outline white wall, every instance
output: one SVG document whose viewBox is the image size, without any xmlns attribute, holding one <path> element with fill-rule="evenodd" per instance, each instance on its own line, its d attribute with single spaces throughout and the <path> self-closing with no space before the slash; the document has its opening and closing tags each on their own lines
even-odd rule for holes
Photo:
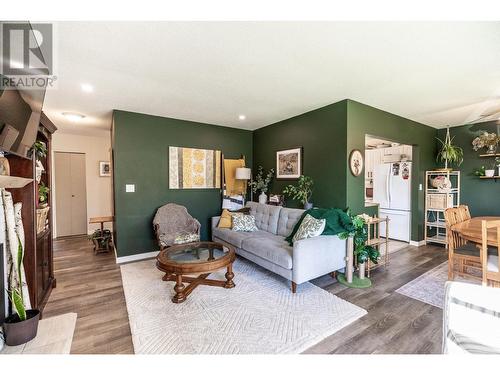
<svg viewBox="0 0 500 375">
<path fill-rule="evenodd" d="M 56 132 L 52 136 L 52 148 L 53 152 L 76 152 L 85 154 L 86 166 L 86 184 L 87 206 L 87 218 L 98 216 L 108 216 L 113 215 L 112 177 L 99 177 L 99 161 L 111 161 L 111 136 L 109 131 L 104 131 L 100 132 L 95 135 L 84 135 Z M 52 155 L 52 168 L 53 172 L 52 183 L 53 195 L 54 237 L 57 237 L 56 219 L 57 215 L 57 209 L 55 201 L 55 197 L 57 193 L 55 186 L 55 176 L 57 172 L 54 167 L 54 155 Z M 100 225 L 92 224 L 88 224 L 88 234 L 92 233 Z M 107 223 L 105 227 L 111 229 L 113 223 Z"/>
</svg>

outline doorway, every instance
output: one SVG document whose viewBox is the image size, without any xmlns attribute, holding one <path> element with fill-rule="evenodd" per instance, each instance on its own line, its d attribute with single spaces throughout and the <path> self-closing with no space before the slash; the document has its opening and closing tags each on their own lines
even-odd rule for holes
<svg viewBox="0 0 500 375">
<path fill-rule="evenodd" d="M 86 188 L 85 153 L 55 152 L 54 156 L 55 188 L 56 218 L 56 225 L 57 237 L 81 235 L 87 234 L 87 207 Z"/>
<path fill-rule="evenodd" d="M 400 248 L 404 244 L 392 243 L 394 241 L 402 242 L 406 244 L 410 242 L 411 234 L 411 207 L 412 159 L 413 150 L 411 145 L 402 144 L 376 137 L 367 135 L 365 139 L 365 205 L 374 205 L 378 206 L 379 217 L 389 217 L 389 228 L 390 248 Z M 381 234 L 385 232 L 385 224 L 380 225 Z"/>
</svg>

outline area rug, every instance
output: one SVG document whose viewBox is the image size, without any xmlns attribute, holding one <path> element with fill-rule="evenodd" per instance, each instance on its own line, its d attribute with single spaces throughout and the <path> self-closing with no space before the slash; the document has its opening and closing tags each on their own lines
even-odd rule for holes
<svg viewBox="0 0 500 375">
<path fill-rule="evenodd" d="M 24 344 L 16 346 L 5 346 L 0 354 L 70 354 L 77 317 L 77 313 L 68 313 L 40 320 L 37 335 L 34 339 Z"/>
<path fill-rule="evenodd" d="M 233 265 L 235 288 L 229 289 L 201 285 L 194 290 L 185 302 L 178 304 L 171 303 L 174 283 L 161 280 L 163 274 L 156 269 L 154 259 L 122 265 L 121 270 L 135 354 L 254 354 L 299 353 L 365 315 L 366 311 L 308 282 L 298 286 L 296 294 L 292 294 L 286 280 L 248 261 L 238 258 Z M 209 277 L 224 280 L 224 270 Z"/>
<path fill-rule="evenodd" d="M 448 279 L 448 263 L 447 261 L 430 270 L 396 290 L 399 293 L 409 297 L 442 309 L 444 305 L 445 284 Z M 475 281 L 464 277 L 456 276 L 455 281 L 470 283 L 476 283 Z"/>
</svg>

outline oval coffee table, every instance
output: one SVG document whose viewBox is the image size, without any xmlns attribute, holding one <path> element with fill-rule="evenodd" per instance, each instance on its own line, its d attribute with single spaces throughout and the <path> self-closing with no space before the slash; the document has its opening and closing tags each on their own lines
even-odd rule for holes
<svg viewBox="0 0 500 375">
<path fill-rule="evenodd" d="M 176 293 L 171 302 L 178 303 L 184 302 L 189 294 L 199 285 L 203 285 L 216 286 L 226 288 L 231 288 L 235 287 L 233 280 L 234 274 L 232 271 L 232 265 L 235 259 L 235 250 L 230 246 L 219 243 L 205 241 L 207 242 L 197 242 L 171 246 L 161 251 L 158 255 L 156 265 L 159 270 L 166 273 L 161 280 L 176 282 L 174 289 Z M 207 279 L 210 273 L 227 267 L 227 272 L 225 273 L 226 281 Z M 190 283 L 186 288 L 182 282 Z"/>
</svg>

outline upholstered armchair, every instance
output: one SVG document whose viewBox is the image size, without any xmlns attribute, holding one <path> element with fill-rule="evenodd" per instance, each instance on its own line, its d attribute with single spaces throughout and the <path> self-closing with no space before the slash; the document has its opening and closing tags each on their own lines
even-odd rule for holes
<svg viewBox="0 0 500 375">
<path fill-rule="evenodd" d="M 168 203 L 158 209 L 153 220 L 153 226 L 160 249 L 176 244 L 199 241 L 201 224 L 194 218 L 190 215 L 185 207 L 174 203 Z"/>
</svg>

